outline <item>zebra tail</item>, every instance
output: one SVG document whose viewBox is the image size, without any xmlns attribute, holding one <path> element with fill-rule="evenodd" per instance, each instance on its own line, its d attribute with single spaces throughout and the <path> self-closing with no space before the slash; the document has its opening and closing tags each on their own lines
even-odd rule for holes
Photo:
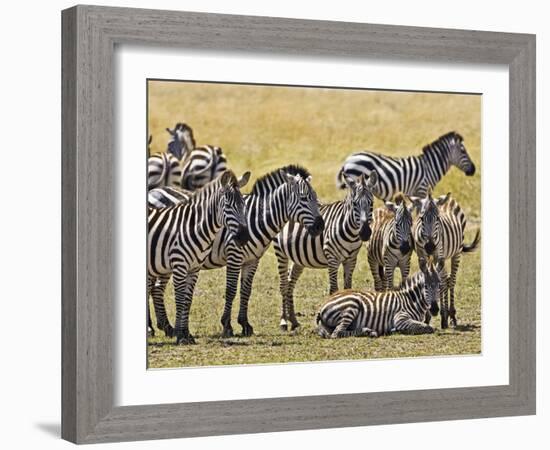
<svg viewBox="0 0 550 450">
<path fill-rule="evenodd" d="M 346 188 L 346 185 L 343 178 L 343 174 L 344 170 L 343 166 L 342 166 L 339 171 L 336 177 L 336 185 L 338 189 L 342 189 L 342 190 Z"/>
<path fill-rule="evenodd" d="M 317 331 L 318 335 L 322 338 L 330 338 L 331 336 L 331 330 L 328 329 L 321 321 L 321 317 L 320 313 L 318 313 L 316 319 L 317 327 Z"/>
<path fill-rule="evenodd" d="M 468 253 L 472 252 L 476 250 L 479 244 L 480 240 L 480 230 L 478 229 L 476 233 L 475 237 L 471 244 L 468 245 L 464 244 L 462 252 L 464 253 Z"/>
</svg>

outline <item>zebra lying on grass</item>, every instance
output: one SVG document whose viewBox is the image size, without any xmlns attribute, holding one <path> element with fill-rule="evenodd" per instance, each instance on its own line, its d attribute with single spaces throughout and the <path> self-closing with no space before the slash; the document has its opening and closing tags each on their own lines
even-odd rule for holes
<svg viewBox="0 0 550 450">
<path fill-rule="evenodd" d="M 402 281 L 408 277 L 410 268 L 410 261 L 413 250 L 412 230 L 412 206 L 407 206 L 404 197 L 400 194 L 396 196 L 395 203 L 387 202 L 385 207 L 376 209 L 373 214 L 372 235 L 368 244 L 368 261 L 374 281 L 375 290 L 379 291 L 393 288 L 395 268 L 399 267 Z"/>
<path fill-rule="evenodd" d="M 419 264 L 425 264 L 429 257 L 441 262 L 451 258 L 451 273 L 449 278 L 443 265 L 440 301 L 441 317 L 441 328 L 448 328 L 448 317 L 450 316 L 452 325 L 456 326 L 455 292 L 456 280 L 462 254 L 472 252 L 477 249 L 480 239 L 480 233 L 479 228 L 472 243 L 468 245 L 464 243 L 464 234 L 467 222 L 464 212 L 458 203 L 449 193 L 434 200 L 430 193 L 426 198 L 410 197 L 418 211 L 418 215 L 413 225 L 413 234 L 416 252 L 418 256 Z M 437 315 L 437 305 L 433 306 L 432 315 Z M 426 323 L 430 322 L 430 316 L 426 315 Z M 450 306 L 448 302 L 450 293 Z"/>
<path fill-rule="evenodd" d="M 250 173 L 245 173 L 239 181 L 231 171 L 226 171 L 218 178 L 194 193 L 187 201 L 168 208 L 158 209 L 150 208 L 148 218 L 148 277 L 147 282 L 148 294 L 153 293 L 161 285 L 156 280 L 167 280 L 173 274 L 176 302 L 176 317 L 175 326 L 176 344 L 190 344 L 195 342 L 189 331 L 188 320 L 195 284 L 202 264 L 210 251 L 218 231 L 223 227 L 227 229 L 236 245 L 243 245 L 249 239 L 244 202 L 240 189 L 248 180 Z M 159 325 L 169 335 L 173 335 L 172 328 L 165 317 L 166 322 Z"/>
<path fill-rule="evenodd" d="M 430 144 L 424 147 L 422 155 L 399 158 L 390 157 L 376 153 L 365 151 L 351 154 L 344 163 L 337 176 L 337 186 L 345 189 L 344 174 L 357 177 L 361 174 L 369 174 L 374 171 L 378 172 L 379 181 L 374 191 L 374 195 L 383 200 L 390 200 L 399 193 L 423 197 L 437 184 L 453 165 L 459 168 L 468 176 L 474 175 L 475 167 L 464 146 L 462 136 L 455 132 L 449 132 Z"/>
<path fill-rule="evenodd" d="M 226 294 L 224 311 L 221 320 L 224 337 L 232 336 L 231 314 L 232 304 L 237 291 L 239 273 L 241 277 L 240 306 L 238 320 L 244 336 L 253 335 L 253 328 L 248 321 L 248 304 L 251 293 L 253 280 L 260 260 L 276 235 L 289 220 L 301 224 L 314 236 L 323 231 L 324 223 L 319 211 L 316 194 L 310 184 L 311 176 L 307 170 L 299 166 L 289 165 L 273 171 L 258 179 L 255 183 L 250 194 L 244 196 L 248 229 L 250 239 L 241 247 L 235 246 L 231 241 L 229 232 L 224 228 L 218 233 L 208 254 L 201 265 L 201 269 L 213 269 L 227 266 L 226 275 Z M 171 333 L 165 326 L 167 322 L 163 299 L 164 290 L 168 277 L 160 280 L 161 284 L 154 287 L 153 298 L 159 328 Z M 171 196 L 175 189 L 163 188 L 157 191 L 159 196 L 168 190 Z M 163 204 L 168 204 L 170 200 L 166 197 L 157 199 Z M 179 190 L 178 195 L 185 195 Z"/>
<path fill-rule="evenodd" d="M 344 268 L 344 288 L 351 288 L 353 274 L 356 264 L 357 256 L 363 242 L 371 237 L 371 229 L 373 197 L 372 190 L 377 181 L 377 175 L 374 171 L 369 178 L 362 176 L 356 180 L 346 176 L 346 182 L 349 189 L 345 199 L 334 203 L 320 206 L 320 211 L 325 223 L 325 231 L 320 235 L 315 235 L 299 224 L 289 223 L 277 236 L 274 241 L 274 249 L 277 257 L 280 280 L 280 290 L 282 298 L 282 310 L 280 328 L 287 331 L 289 320 L 293 331 L 300 325 L 295 316 L 293 294 L 296 283 L 305 268 L 328 269 L 329 275 L 329 292 L 332 293 L 338 290 L 338 269 L 341 264 Z M 289 271 L 290 260 L 292 265 Z"/>
<path fill-rule="evenodd" d="M 407 334 L 426 334 L 435 332 L 433 328 L 422 321 L 431 305 L 437 302 L 440 286 L 440 278 L 438 273 L 442 266 L 435 267 L 430 264 L 421 266 L 421 270 L 405 280 L 399 289 L 381 292 L 369 291 L 364 292 L 351 290 L 347 290 L 336 293 L 323 305 L 317 316 L 317 330 L 319 335 L 324 338 L 338 338 L 356 336 L 366 336 L 375 337 L 396 332 Z"/>
<path fill-rule="evenodd" d="M 192 130 L 188 125 L 178 122 L 173 130 L 166 128 L 171 137 L 168 143 L 166 152 L 162 153 L 157 153 L 148 157 L 148 180 L 147 185 L 149 189 L 165 186 L 174 186 L 180 183 L 182 174 L 180 165 L 183 158 L 195 147 L 195 143 Z M 149 145 L 153 137 L 149 136 Z"/>
</svg>

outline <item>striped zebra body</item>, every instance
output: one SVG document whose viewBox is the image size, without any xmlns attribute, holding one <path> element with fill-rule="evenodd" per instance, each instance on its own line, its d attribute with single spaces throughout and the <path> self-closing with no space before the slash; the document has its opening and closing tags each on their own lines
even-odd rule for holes
<svg viewBox="0 0 550 450">
<path fill-rule="evenodd" d="M 183 162 L 183 166 L 181 172 L 180 186 L 184 189 L 191 191 L 195 190 L 203 186 L 207 183 L 216 178 L 227 169 L 227 159 L 221 148 L 209 145 L 194 148 L 187 156 Z"/>
<path fill-rule="evenodd" d="M 181 172 L 180 161 L 175 156 L 170 153 L 158 153 L 148 157 L 148 180 L 147 185 L 148 189 L 152 189 L 165 186 L 176 186 L 181 178 Z"/>
<path fill-rule="evenodd" d="M 352 279 L 359 251 L 363 242 L 369 239 L 371 234 L 372 208 L 373 201 L 372 188 L 376 183 L 377 177 L 375 172 L 367 179 L 361 176 L 356 180 L 349 178 L 347 181 L 349 190 L 346 198 L 342 201 L 320 206 L 320 211 L 325 224 L 325 232 L 315 237 L 302 226 L 294 223 L 287 224 L 274 240 L 274 249 L 277 257 L 282 301 L 280 328 L 287 331 L 289 321 L 293 330 L 300 325 L 296 318 L 294 308 L 293 293 L 296 283 L 303 272 L 304 268 L 328 269 L 329 277 L 329 292 L 332 293 L 338 290 L 338 270 L 341 264 L 344 268 L 344 286 L 349 289 L 352 285 Z"/>
<path fill-rule="evenodd" d="M 167 186 L 160 188 L 156 188 L 149 191 L 147 195 L 147 203 L 149 208 L 164 208 L 178 204 L 187 201 L 192 196 L 193 192 L 189 191 L 173 186 Z"/>
<path fill-rule="evenodd" d="M 158 296 L 158 289 L 163 290 L 169 278 L 173 273 L 176 301 L 176 314 L 175 333 L 178 343 L 193 343 L 195 339 L 189 334 L 188 320 L 195 285 L 201 265 L 206 258 L 218 232 L 224 225 L 234 237 L 236 244 L 242 245 L 248 237 L 244 209 L 244 202 L 239 189 L 248 179 L 246 173 L 242 180 L 237 180 L 233 172 L 227 171 L 219 178 L 193 194 L 188 201 L 175 206 L 161 209 L 150 209 L 148 217 L 148 292 L 152 295 L 157 316 L 157 325 L 171 337 L 174 332 L 165 314 L 163 295 Z"/>
<path fill-rule="evenodd" d="M 434 328 L 422 322 L 432 303 L 437 301 L 439 290 L 439 276 L 437 270 L 431 267 L 416 273 L 410 278 L 405 280 L 401 288 L 382 292 L 345 290 L 334 294 L 320 310 L 317 319 L 318 332 L 321 337 L 328 338 L 338 338 L 354 336 L 366 336 L 375 337 L 396 332 L 408 334 L 419 334 L 434 333 Z"/>
<path fill-rule="evenodd" d="M 411 255 L 413 251 L 412 226 L 412 206 L 407 206 L 402 196 L 396 196 L 396 203 L 387 202 L 386 206 L 375 210 L 373 216 L 372 235 L 368 245 L 368 261 L 374 281 L 375 290 L 379 291 L 394 288 L 394 272 L 399 266 L 402 281 L 409 276 Z"/>
<path fill-rule="evenodd" d="M 424 263 L 431 258 L 440 261 L 451 260 L 451 270 L 450 277 L 443 268 L 440 298 L 441 322 L 441 328 L 448 328 L 448 318 L 451 317 L 451 323 L 456 326 L 455 292 L 456 280 L 462 254 L 474 251 L 479 243 L 479 229 L 471 245 L 464 244 L 464 237 L 467 221 L 465 214 L 457 201 L 448 194 L 433 200 L 430 194 L 425 199 L 411 198 L 419 212 L 413 226 L 413 236 L 419 263 Z M 438 312 L 435 307 L 433 313 Z M 425 318 L 429 322 L 429 315 Z"/>
<path fill-rule="evenodd" d="M 232 336 L 231 313 L 233 301 L 236 295 L 239 276 L 241 276 L 240 305 L 238 320 L 244 336 L 253 335 L 253 329 L 248 320 L 248 305 L 251 293 L 253 280 L 260 260 L 277 234 L 289 220 L 302 224 L 314 234 L 322 232 L 323 224 L 318 208 L 316 195 L 310 184 L 310 174 L 304 169 L 297 166 L 287 166 L 272 172 L 257 180 L 250 194 L 244 196 L 246 216 L 249 238 L 243 246 L 239 247 L 233 243 L 227 228 L 223 228 L 218 232 L 208 253 L 201 265 L 202 270 L 216 269 L 226 266 L 226 291 L 224 312 L 221 319 L 224 337 Z"/>
<path fill-rule="evenodd" d="M 388 201 L 399 193 L 423 197 L 435 186 L 453 165 L 457 167 L 469 176 L 475 174 L 475 166 L 464 147 L 463 139 L 458 133 L 450 132 L 423 148 L 423 155 L 400 158 L 396 158 L 366 151 L 354 153 L 347 158 L 337 176 L 337 184 L 340 188 L 344 188 L 343 175 L 345 174 L 356 177 L 362 174 L 369 174 L 374 171 L 378 173 L 379 181 L 374 191 L 374 195 L 383 200 Z"/>
</svg>

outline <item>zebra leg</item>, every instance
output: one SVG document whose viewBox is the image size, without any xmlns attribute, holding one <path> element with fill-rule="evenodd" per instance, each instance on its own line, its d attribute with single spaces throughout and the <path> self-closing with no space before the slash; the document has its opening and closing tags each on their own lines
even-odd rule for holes
<svg viewBox="0 0 550 450">
<path fill-rule="evenodd" d="M 440 302 L 441 328 L 444 329 L 448 328 L 448 312 L 449 314 L 448 305 L 448 275 L 444 268 L 440 275 L 441 277 Z"/>
<path fill-rule="evenodd" d="M 233 246 L 229 245 L 228 249 L 226 272 L 226 281 L 225 302 L 223 314 L 221 318 L 221 323 L 223 327 L 222 336 L 224 338 L 233 337 L 233 329 L 231 323 L 231 315 L 233 302 L 236 295 L 239 275 L 241 270 L 242 260 L 241 254 L 229 250 Z"/>
<path fill-rule="evenodd" d="M 256 260 L 243 266 L 241 272 L 241 291 L 240 308 L 238 318 L 238 322 L 242 327 L 242 336 L 252 336 L 253 332 L 253 328 L 248 321 L 248 304 L 251 293 L 253 280 L 260 260 Z"/>
<path fill-rule="evenodd" d="M 368 258 L 369 266 L 372 274 L 374 283 L 374 287 L 376 291 L 381 291 L 382 289 L 382 279 L 380 275 L 380 267 L 377 261 L 372 257 L 370 252 L 369 251 Z"/>
<path fill-rule="evenodd" d="M 394 273 L 396 268 L 396 264 L 392 261 L 386 261 L 384 267 L 384 276 L 382 288 L 383 290 L 393 289 L 394 285 Z"/>
<path fill-rule="evenodd" d="M 338 291 L 338 271 L 340 263 L 337 259 L 328 257 L 328 262 L 329 284 L 329 296 Z"/>
<path fill-rule="evenodd" d="M 343 266 L 344 268 L 344 289 L 351 289 L 352 287 L 352 282 L 353 274 L 356 266 L 357 258 L 357 254 L 356 256 L 344 262 Z"/>
<path fill-rule="evenodd" d="M 421 334 L 430 334 L 435 332 L 434 328 L 427 324 L 419 321 L 414 320 L 408 316 L 404 315 L 399 316 L 395 321 L 396 325 L 394 331 L 403 334 L 410 334 L 414 335 Z"/>
<path fill-rule="evenodd" d="M 167 337 L 174 337 L 174 331 L 169 322 L 166 312 L 164 300 L 164 295 L 166 286 L 169 280 L 169 275 L 167 276 L 162 276 L 157 278 L 152 288 L 151 293 L 153 300 L 158 329 L 163 331 Z"/>
<path fill-rule="evenodd" d="M 280 279 L 279 287 L 281 296 L 281 312 L 280 329 L 283 331 L 287 331 L 288 326 L 287 322 L 288 318 L 287 312 L 288 278 L 288 269 L 289 261 L 287 257 L 281 252 L 277 252 L 277 248 L 275 247 L 277 259 L 278 271 Z"/>
<path fill-rule="evenodd" d="M 459 268 L 460 262 L 460 253 L 451 258 L 451 272 L 448 289 L 449 287 L 450 299 L 449 314 L 451 321 L 452 326 L 455 327 L 457 326 L 456 311 L 454 304 L 454 297 L 457 274 Z"/>
<path fill-rule="evenodd" d="M 331 335 L 331 338 L 341 338 L 355 336 L 358 330 L 348 330 L 349 327 L 356 318 L 358 314 L 359 310 L 353 307 L 348 307 L 341 315 L 340 319 L 337 325 L 334 329 Z"/>
<path fill-rule="evenodd" d="M 147 277 L 147 332 L 149 337 L 154 337 L 155 335 L 155 331 L 153 327 L 152 322 L 150 310 L 150 306 L 149 299 L 153 284 L 154 284 L 154 277 L 153 277 L 149 275 Z"/>
<path fill-rule="evenodd" d="M 296 318 L 294 304 L 294 299 L 293 295 L 294 289 L 299 278 L 303 272 L 304 267 L 295 263 L 290 271 L 287 294 L 287 302 L 286 306 L 287 310 L 287 317 L 291 324 L 291 330 L 294 330 L 300 326 L 300 324 Z"/>
<path fill-rule="evenodd" d="M 176 307 L 176 319 L 175 326 L 176 344 L 194 344 L 195 340 L 189 331 L 189 317 L 194 289 L 198 276 L 198 272 L 189 273 L 185 270 L 181 270 L 175 269 L 173 278 L 175 287 Z"/>
</svg>

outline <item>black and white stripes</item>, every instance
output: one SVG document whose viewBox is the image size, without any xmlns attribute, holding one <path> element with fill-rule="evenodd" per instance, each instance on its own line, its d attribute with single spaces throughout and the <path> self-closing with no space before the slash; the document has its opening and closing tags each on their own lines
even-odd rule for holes
<svg viewBox="0 0 550 450">
<path fill-rule="evenodd" d="M 299 326 L 294 310 L 293 294 L 294 288 L 304 268 L 328 268 L 329 276 L 329 292 L 333 294 L 338 288 L 337 274 L 339 266 L 344 265 L 344 288 L 351 288 L 353 272 L 355 268 L 358 253 L 363 242 L 369 239 L 371 232 L 372 209 L 373 199 L 372 190 L 377 181 L 377 174 L 373 173 L 366 179 L 363 175 L 356 180 L 350 178 L 346 179 L 348 190 L 345 200 L 326 205 L 321 205 L 320 211 L 325 223 L 325 231 L 316 237 L 300 224 L 288 224 L 277 236 L 274 242 L 274 247 L 277 258 L 282 300 L 281 328 L 286 331 L 289 321 L 292 330 Z"/>
<path fill-rule="evenodd" d="M 150 208 L 148 219 L 148 278 L 147 287 L 152 296 L 157 314 L 157 326 L 165 331 L 167 335 L 172 335 L 173 331 L 165 314 L 163 316 L 164 304 L 163 292 L 159 297 L 158 288 L 165 286 L 171 274 L 173 274 L 176 300 L 176 310 L 175 333 L 178 343 L 195 343 L 189 331 L 189 313 L 195 285 L 201 265 L 208 254 L 218 231 L 223 227 L 227 228 L 229 234 L 237 245 L 243 245 L 248 238 L 247 226 L 244 203 L 240 189 L 248 179 L 248 174 L 238 181 L 232 171 L 226 171 L 223 175 L 196 192 L 186 201 L 172 207 L 158 209 Z"/>
<path fill-rule="evenodd" d="M 399 193 L 424 197 L 435 186 L 453 165 L 457 167 L 469 176 L 475 174 L 475 167 L 464 146 L 462 136 L 455 132 L 449 132 L 423 148 L 423 155 L 400 158 L 391 157 L 368 151 L 364 151 L 352 154 L 345 161 L 337 176 L 337 186 L 341 188 L 345 187 L 343 175 L 345 174 L 357 177 L 361 174 L 370 174 L 373 170 L 379 174 L 379 181 L 374 192 L 375 196 L 383 200 L 390 200 Z"/>
<path fill-rule="evenodd" d="M 423 321 L 426 313 L 432 304 L 437 302 L 440 285 L 439 269 L 429 265 L 421 267 L 422 271 L 417 272 L 413 277 L 405 280 L 401 288 L 382 292 L 349 290 L 336 293 L 326 302 L 320 310 L 317 317 L 317 330 L 320 336 L 326 338 L 338 338 L 354 336 L 366 336 L 375 337 L 396 332 L 408 334 L 418 334 L 433 333 L 434 329 Z"/>
</svg>

